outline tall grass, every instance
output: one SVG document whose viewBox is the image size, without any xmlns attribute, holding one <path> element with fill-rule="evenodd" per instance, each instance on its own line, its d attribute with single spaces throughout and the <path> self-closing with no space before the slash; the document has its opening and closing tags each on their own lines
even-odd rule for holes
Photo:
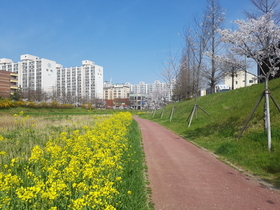
<svg viewBox="0 0 280 210">
<path fill-rule="evenodd" d="M 206 115 L 203 111 L 198 108 L 189 128 L 186 120 L 190 115 L 191 111 L 194 106 L 194 100 L 190 100 L 168 105 L 163 117 L 161 117 L 162 110 L 158 110 L 153 118 L 151 113 L 140 116 L 155 121 L 169 128 L 186 139 L 195 143 L 213 152 L 223 158 L 241 167 L 249 172 L 261 177 L 280 188 L 280 114 L 273 102 L 270 102 L 271 112 L 272 136 L 272 152 L 269 152 L 267 146 L 267 138 L 263 123 L 264 103 L 263 99 L 248 126 L 239 140 L 237 137 L 258 100 L 264 89 L 264 84 L 259 84 L 253 86 L 220 93 L 217 93 L 197 98 L 197 104 L 210 114 L 210 116 Z M 280 105 L 280 79 L 273 79 L 269 84 L 271 93 Z M 173 106 L 177 106 L 171 123 L 169 120 L 169 115 Z"/>
<path fill-rule="evenodd" d="M 77 115 L 77 116 L 60 115 L 56 115 L 47 117 L 43 116 L 38 116 L 36 117 L 27 115 L 22 111 L 17 114 L 12 115 L 8 114 L 1 115 L 0 130 L 0 134 L 4 140 L 0 142 L 0 148 L 8 154 L 6 157 L 2 157 L 2 161 L 6 158 L 15 158 L 21 155 L 26 157 L 30 155 L 31 150 L 35 145 L 44 146 L 49 139 L 52 135 L 57 134 L 64 132 L 69 132 L 72 130 L 78 129 L 84 126 L 94 125 L 94 120 L 92 115 L 84 116 Z"/>
<path fill-rule="evenodd" d="M 16 114 L 22 111 L 26 114 L 30 115 L 31 116 L 41 116 L 46 115 L 44 116 L 61 115 L 78 115 L 99 114 L 112 114 L 122 112 L 129 112 L 133 114 L 136 114 L 140 111 L 136 110 L 115 109 L 85 109 L 80 107 L 74 108 L 62 109 L 64 108 L 50 108 L 52 107 L 46 108 L 41 108 L 21 107 L 10 107 L 8 108 L 0 108 L 0 116 L 2 115 L 13 114 L 11 115 Z"/>
</svg>

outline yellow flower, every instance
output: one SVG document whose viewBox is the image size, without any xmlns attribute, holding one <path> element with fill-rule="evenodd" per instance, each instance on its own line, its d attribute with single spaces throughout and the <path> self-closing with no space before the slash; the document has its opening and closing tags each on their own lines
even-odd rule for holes
<svg viewBox="0 0 280 210">
<path fill-rule="evenodd" d="M 0 156 L 6 156 L 8 154 L 4 151 L 0 151 Z"/>
<path fill-rule="evenodd" d="M 31 152 L 31 158 L 30 156 L 29 160 L 36 160 L 34 161 L 38 160 L 43 156 L 44 152 L 37 144 L 36 146 L 34 146 Z"/>
<path fill-rule="evenodd" d="M 116 181 L 118 181 L 122 179 L 122 177 L 116 177 Z"/>
<path fill-rule="evenodd" d="M 21 167 L 20 177 L 0 173 L 0 187 L 8 192 L 16 195 L 17 203 L 21 203 L 18 209 L 28 207 L 36 209 L 64 209 L 66 206 L 59 206 L 60 200 L 69 201 L 69 209 L 78 209 L 89 208 L 98 209 L 115 210 L 116 208 L 110 205 L 119 193 L 117 187 L 122 180 L 122 175 L 125 165 L 123 158 L 127 152 L 132 153 L 128 138 L 126 136 L 129 130 L 128 127 L 133 119 L 131 113 L 119 113 L 113 115 L 104 117 L 96 116 L 94 126 L 86 126 L 78 130 L 71 132 L 63 132 L 59 135 L 53 133 L 51 137 L 44 147 L 36 145 L 31 151 L 31 155 L 27 160 L 23 160 L 21 164 L 16 164 L 19 159 L 13 159 L 10 165 L 4 165 L 4 170 L 9 170 L 16 171 L 14 167 Z M 133 194 L 130 190 L 126 194 Z M 25 122 L 19 119 L 20 124 Z M 26 150 L 26 155 L 30 152 Z M 121 203 L 120 200 L 115 203 Z M 25 119 L 29 118 L 26 115 Z"/>
<path fill-rule="evenodd" d="M 107 205 L 105 209 L 106 210 L 116 210 L 116 208 L 111 205 Z"/>
</svg>

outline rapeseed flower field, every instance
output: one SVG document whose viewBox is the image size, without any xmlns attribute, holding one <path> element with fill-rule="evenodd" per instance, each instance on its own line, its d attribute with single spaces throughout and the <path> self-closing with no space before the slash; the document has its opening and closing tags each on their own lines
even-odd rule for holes
<svg viewBox="0 0 280 210">
<path fill-rule="evenodd" d="M 107 117 L 95 117 L 94 125 L 90 126 L 88 125 L 76 130 L 69 129 L 61 133 L 52 132 L 49 137 L 48 141 L 43 145 L 34 145 L 29 153 L 20 154 L 17 156 L 10 151 L 0 150 L 0 209 L 7 209 L 101 209 L 109 210 L 122 209 L 148 209 L 146 192 L 143 159 L 143 154 L 139 137 L 134 141 L 131 139 L 135 138 L 135 132 L 139 132 L 130 112 L 121 112 Z M 0 144 L 1 148 L 7 148 L 6 144 L 11 142 L 16 140 L 10 139 L 4 135 L 0 135 Z M 15 115 L 16 123 L 22 125 L 29 117 L 23 117 L 21 112 L 20 115 Z M 37 129 L 33 129 L 36 123 L 32 122 L 30 128 L 26 129 L 28 136 Z M 19 140 L 13 143 L 16 145 Z"/>
</svg>

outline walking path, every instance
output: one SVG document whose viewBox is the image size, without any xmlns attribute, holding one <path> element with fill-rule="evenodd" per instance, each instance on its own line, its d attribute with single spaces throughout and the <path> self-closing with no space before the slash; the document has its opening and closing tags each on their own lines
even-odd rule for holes
<svg viewBox="0 0 280 210">
<path fill-rule="evenodd" d="M 229 166 L 218 160 L 211 154 L 197 147 L 154 122 L 139 118 L 137 116 L 133 118 L 138 122 L 142 132 L 144 148 L 148 169 L 148 173 L 150 184 L 152 191 L 152 199 L 155 204 L 155 210 L 207 210 L 216 209 L 227 210 L 247 210 L 251 209 L 272 210 L 280 210 L 280 194 L 272 190 L 253 179 L 241 173 Z"/>
</svg>

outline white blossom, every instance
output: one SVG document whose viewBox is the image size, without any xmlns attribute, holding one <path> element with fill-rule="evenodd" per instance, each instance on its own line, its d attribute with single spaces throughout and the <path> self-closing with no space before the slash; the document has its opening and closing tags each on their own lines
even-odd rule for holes
<svg viewBox="0 0 280 210">
<path fill-rule="evenodd" d="M 246 22 L 243 20 L 237 20 L 234 22 L 238 25 L 239 29 L 235 31 L 227 30 L 217 30 L 221 35 L 221 41 L 232 44 L 232 51 L 239 55 L 244 55 L 251 58 L 256 61 L 260 65 L 265 64 L 270 67 L 269 74 L 276 71 L 274 67 L 280 63 L 279 59 L 273 59 L 276 58 L 280 58 L 280 50 L 278 47 L 280 39 L 280 29 L 274 22 L 271 18 L 272 13 L 269 13 L 262 16 L 257 19 L 250 19 Z"/>
</svg>

